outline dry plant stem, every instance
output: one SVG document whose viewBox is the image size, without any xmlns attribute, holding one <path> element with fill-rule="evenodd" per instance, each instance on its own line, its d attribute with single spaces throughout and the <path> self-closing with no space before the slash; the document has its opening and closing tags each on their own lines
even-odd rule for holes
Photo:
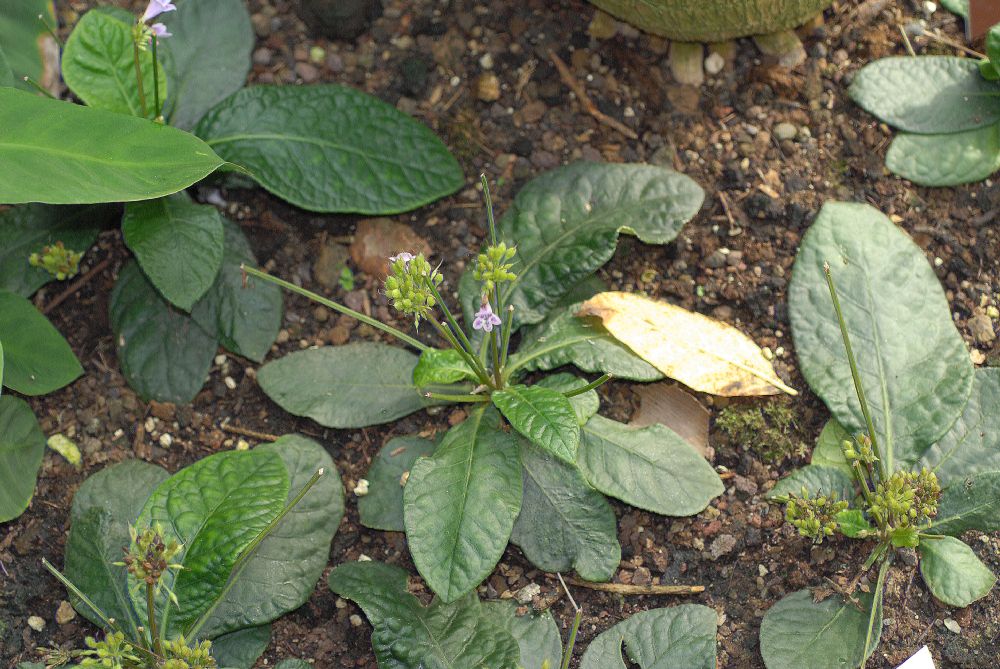
<svg viewBox="0 0 1000 669">
<path fill-rule="evenodd" d="M 274 442 L 280 439 L 278 435 L 267 433 L 228 424 L 223 424 L 219 426 L 223 431 L 264 441 Z"/>
<path fill-rule="evenodd" d="M 986 54 L 983 54 L 962 44 L 944 36 L 938 31 L 928 31 L 925 35 L 931 39 L 960 50 L 971 56 L 979 59 L 983 59 L 987 58 Z"/>
<path fill-rule="evenodd" d="M 630 128 L 619 121 L 601 112 L 588 96 L 584 87 L 574 77 L 566 64 L 553 50 L 549 50 L 548 54 L 558 70 L 563 81 L 575 94 L 587 112 L 599 122 L 616 130 L 631 139 L 638 139 L 638 135 Z"/>
<path fill-rule="evenodd" d="M 96 265 L 84 275 L 71 284 L 61 293 L 50 301 L 42 310 L 42 314 L 48 314 L 79 289 L 107 267 L 110 263 L 110 257 L 105 259 Z"/>
<path fill-rule="evenodd" d="M 681 585 L 652 585 L 644 586 L 613 583 L 594 583 L 571 578 L 567 581 L 574 586 L 605 592 L 609 592 L 624 595 L 690 595 L 699 594 L 705 591 L 705 587 L 700 585 L 689 586 Z"/>
<path fill-rule="evenodd" d="M 916 57 L 917 54 L 915 52 L 907 34 L 906 33 L 904 27 L 901 25 L 897 25 L 898 28 L 904 41 L 905 46 L 908 53 L 911 57 Z"/>
<path fill-rule="evenodd" d="M 574 647 L 579 628 L 582 621 L 582 609 L 577 604 L 569 590 L 561 574 L 557 572 L 557 576 L 563 589 L 575 611 L 574 619 L 567 645 L 561 665 L 561 669 L 568 669 L 571 660 Z"/>
<path fill-rule="evenodd" d="M 162 655 L 162 646 L 158 631 L 155 615 L 154 588 L 151 583 L 146 583 L 146 590 L 147 616 L 150 628 L 150 633 L 154 652 L 158 655 Z"/>
</svg>

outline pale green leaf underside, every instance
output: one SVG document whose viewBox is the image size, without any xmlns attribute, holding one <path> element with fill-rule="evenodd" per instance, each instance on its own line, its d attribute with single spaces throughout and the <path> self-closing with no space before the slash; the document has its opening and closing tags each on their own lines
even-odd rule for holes
<svg viewBox="0 0 1000 669">
<path fill-rule="evenodd" d="M 922 135 L 902 133 L 895 137 L 886 156 L 886 165 L 890 171 L 919 185 L 944 187 L 979 182 L 989 177 L 1000 168 L 1000 125 L 994 125 L 953 134 Z"/>
<path fill-rule="evenodd" d="M 987 532 L 1000 531 L 1000 471 L 989 471 L 958 478 L 945 488 L 940 501 L 937 514 L 933 522 L 933 533 L 959 536 L 964 532 L 971 529 Z"/>
<path fill-rule="evenodd" d="M 922 539 L 919 548 L 921 573 L 931 592 L 937 599 L 950 606 L 963 608 L 984 597 L 991 591 L 996 581 L 995 575 L 975 554 L 969 546 L 959 539 L 952 537 L 943 537 L 939 539 Z"/>
<path fill-rule="evenodd" d="M 580 669 L 625 669 L 622 651 L 641 669 L 716 669 L 716 640 L 718 616 L 714 610 L 706 606 L 695 604 L 685 604 L 678 606 L 642 611 L 600 634 L 589 646 L 580 663 Z"/>
</svg>

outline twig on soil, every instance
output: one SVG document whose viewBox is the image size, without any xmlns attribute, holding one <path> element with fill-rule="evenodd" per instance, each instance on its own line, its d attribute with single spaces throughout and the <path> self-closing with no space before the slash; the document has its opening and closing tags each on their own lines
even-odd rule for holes
<svg viewBox="0 0 1000 669">
<path fill-rule="evenodd" d="M 600 111 L 587 94 L 585 88 L 575 78 L 566 64 L 554 51 L 550 49 L 548 55 L 555 65 L 563 81 L 575 94 L 587 112 L 599 122 L 616 130 L 631 139 L 638 139 L 638 135 L 630 128 L 624 124 Z"/>
<path fill-rule="evenodd" d="M 960 50 L 971 56 L 981 59 L 985 59 L 987 56 L 958 42 L 944 36 L 938 31 L 929 31 L 924 34 L 931 39 Z"/>
<path fill-rule="evenodd" d="M 220 424 L 220 427 L 223 431 L 243 436 L 249 437 L 263 441 L 274 442 L 280 439 L 278 435 L 257 431 L 237 426 L 231 425 L 227 423 Z"/>
<path fill-rule="evenodd" d="M 911 57 L 917 57 L 915 51 L 903 26 L 898 24 L 897 26 L 903 38 L 906 49 L 908 53 Z"/>
<path fill-rule="evenodd" d="M 631 585 L 615 583 L 594 583 L 571 578 L 567 581 L 574 586 L 600 591 L 626 595 L 692 595 L 701 593 L 705 591 L 705 587 L 700 585 L 689 586 L 685 585 Z"/>
<path fill-rule="evenodd" d="M 54 309 L 102 271 L 110 264 L 110 257 L 107 257 L 95 266 L 80 278 L 71 284 L 61 293 L 48 303 L 42 310 L 42 314 L 48 314 Z"/>
</svg>

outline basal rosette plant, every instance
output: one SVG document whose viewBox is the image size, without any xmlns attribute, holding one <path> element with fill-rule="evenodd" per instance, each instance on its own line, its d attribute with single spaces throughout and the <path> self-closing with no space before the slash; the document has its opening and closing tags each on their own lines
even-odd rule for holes
<svg viewBox="0 0 1000 669">
<path fill-rule="evenodd" d="M 612 256 L 620 231 L 629 231 L 648 243 L 668 243 L 701 207 L 703 192 L 692 180 L 669 170 L 647 166 L 580 163 L 553 171 L 526 185 L 498 225 L 488 201 L 490 239 L 460 282 L 470 331 L 462 329 L 447 303 L 442 273 L 423 256 L 402 252 L 392 258 L 384 289 L 389 303 L 421 328 L 437 333 L 451 348 L 434 349 L 412 336 L 283 281 L 270 279 L 394 336 L 420 353 L 380 343 L 359 343 L 299 351 L 265 365 L 257 374 L 261 388 L 284 409 L 329 427 L 350 428 L 385 423 L 435 404 L 459 403 L 469 408 L 468 416 L 435 443 L 412 436 L 387 442 L 368 473 L 369 491 L 359 504 L 362 523 L 374 528 L 406 532 L 409 548 L 420 574 L 446 605 L 461 600 L 491 572 L 511 540 L 534 564 L 547 571 L 575 570 L 586 580 L 610 580 L 621 560 L 614 513 L 605 494 L 663 515 L 685 516 L 698 513 L 724 489 L 716 472 L 688 442 L 661 424 L 637 429 L 598 415 L 599 400 L 594 389 L 611 377 L 650 381 L 663 375 L 604 330 L 597 320 L 573 317 L 578 302 L 593 293 L 593 273 Z M 568 364 L 601 376 L 591 382 L 568 373 L 529 378 L 529 370 L 547 371 Z M 268 275 L 247 267 L 249 275 L 263 279 Z M 510 345 L 518 328 L 519 347 Z"/>
<path fill-rule="evenodd" d="M 117 669 L 204 669 L 222 667 L 249 669 L 269 644 L 271 621 L 306 602 L 328 561 L 330 543 L 344 513 L 342 484 L 329 456 L 318 443 L 297 435 L 290 435 L 248 451 L 230 451 L 211 455 L 171 475 L 158 466 L 135 459 L 114 465 L 86 479 L 74 497 L 63 574 L 46 564 L 67 587 L 75 610 L 105 632 L 74 649 L 44 649 L 46 667 L 78 662 L 79 667 L 113 667 Z"/>
<path fill-rule="evenodd" d="M 811 464 L 780 481 L 770 493 L 772 500 L 786 502 L 786 518 L 802 534 L 818 542 L 839 535 L 866 542 L 870 553 L 845 592 L 816 601 L 808 588 L 785 596 L 766 613 L 760 630 L 761 651 L 768 669 L 860 667 L 878 644 L 882 623 L 882 594 L 887 575 L 898 549 L 916 550 L 924 582 L 933 596 L 948 606 L 964 607 L 989 594 L 997 578 L 960 537 L 968 530 L 1000 531 L 1000 369 L 974 369 L 967 349 L 955 326 L 944 294 L 921 249 L 883 215 L 866 204 L 827 203 L 804 238 L 793 269 L 789 300 L 793 336 L 804 376 L 834 415 L 814 448 Z M 871 591 L 855 589 L 863 576 L 878 568 Z"/>
</svg>

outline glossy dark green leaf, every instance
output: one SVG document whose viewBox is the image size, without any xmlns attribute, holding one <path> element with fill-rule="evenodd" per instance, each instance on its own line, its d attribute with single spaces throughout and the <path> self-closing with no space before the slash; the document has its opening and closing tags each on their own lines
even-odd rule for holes
<svg viewBox="0 0 1000 669">
<path fill-rule="evenodd" d="M 866 647 L 869 620 L 873 599 L 871 594 L 858 593 L 858 599 L 862 602 L 863 610 L 835 595 L 816 603 L 808 589 L 803 589 L 786 596 L 770 608 L 762 621 L 760 635 L 760 649 L 767 669 L 856 669 L 877 647 L 882 625 L 881 602 L 875 615 L 874 638 Z"/>
<path fill-rule="evenodd" d="M 932 594 L 940 601 L 950 606 L 963 608 L 984 597 L 991 591 L 997 580 L 992 571 L 980 560 L 969 546 L 959 539 L 952 537 L 922 538 L 918 550 L 920 557 L 920 570 Z"/>
<path fill-rule="evenodd" d="M 241 264 L 257 265 L 256 259 L 246 237 L 239 226 L 227 219 L 223 219 L 224 237 L 224 250 L 221 268 L 208 292 L 192 307 L 191 316 L 206 332 L 215 332 L 221 345 L 228 350 L 260 363 L 276 339 L 282 323 L 283 303 L 281 289 L 274 284 L 248 277 L 245 285 Z"/>
<path fill-rule="evenodd" d="M 712 499 L 723 493 L 724 487 L 717 473 L 688 442 L 668 428 L 658 424 L 636 429 L 596 414 L 581 430 L 582 435 L 577 464 L 586 479 L 601 492 L 643 509 L 670 516 L 687 516 L 703 511 Z"/>
<path fill-rule="evenodd" d="M 73 29 L 63 49 L 61 67 L 64 80 L 72 92 L 89 106 L 114 112 L 153 119 L 156 115 L 154 100 L 154 72 L 152 48 L 139 51 L 139 60 L 142 73 L 144 102 L 137 82 L 134 53 L 133 24 L 127 23 L 106 12 L 89 11 L 82 16 Z M 167 93 L 167 79 L 161 62 L 157 77 L 162 101 Z"/>
<path fill-rule="evenodd" d="M 568 398 L 576 414 L 578 424 L 582 426 L 593 416 L 597 413 L 600 407 L 600 400 L 596 390 L 588 390 L 587 392 Z M 561 393 L 571 392 L 587 385 L 589 381 L 568 373 L 559 373 L 544 377 L 535 385 L 555 390 Z"/>
<path fill-rule="evenodd" d="M 7 395 L 0 397 L 0 523 L 16 518 L 26 509 L 33 495 L 36 479 L 45 451 L 46 440 L 29 405 L 22 399 Z M 0 379 L 4 370 L 0 363 Z"/>
<path fill-rule="evenodd" d="M 267 395 L 289 413 L 309 418 L 326 427 L 357 428 L 389 422 L 430 405 L 413 384 L 412 378 L 418 357 L 403 349 L 379 343 L 360 342 L 334 347 L 325 347 L 295 352 L 265 365 L 258 371 L 258 382 Z"/>
<path fill-rule="evenodd" d="M 40 253 L 44 246 L 62 242 L 67 249 L 83 253 L 93 244 L 101 227 L 108 222 L 115 208 L 110 206 L 67 207 L 30 204 L 12 208 L 0 214 L 0 290 L 6 290 L 27 297 L 55 278 L 44 269 L 31 266 L 27 260 L 32 253 Z"/>
<path fill-rule="evenodd" d="M 972 389 L 973 369 L 966 346 L 951 317 L 951 311 L 940 284 L 921 248 L 877 210 L 864 204 L 827 203 L 799 247 L 789 290 L 790 321 L 801 368 L 812 389 L 823 399 L 835 418 L 851 432 L 862 432 L 864 421 L 822 265 L 829 262 L 875 427 L 884 463 L 889 471 L 912 466 L 930 446 L 949 430 L 963 410 Z"/>
<path fill-rule="evenodd" d="M 422 352 L 413 373 L 413 382 L 415 386 L 420 387 L 436 384 L 451 384 L 466 380 L 474 380 L 478 378 L 456 349 L 428 349 Z"/>
<path fill-rule="evenodd" d="M 177 11 L 162 14 L 157 20 L 163 22 L 173 36 L 160 42 L 160 53 L 164 54 L 169 88 L 164 114 L 172 125 L 185 129 L 191 129 L 207 111 L 243 86 L 251 66 L 251 53 L 256 41 L 246 4 L 241 0 L 214 0 L 210 1 L 186 0 L 179 4 Z"/>
<path fill-rule="evenodd" d="M 404 518 L 407 537 L 414 563 L 432 590 L 445 602 L 453 602 L 476 587 L 493 569 L 502 555 L 521 507 L 522 489 L 521 466 L 516 437 L 501 430 L 499 414 L 491 407 L 473 411 L 466 421 L 450 429 L 432 457 L 419 459 L 414 465 L 404 491 Z"/>
<path fill-rule="evenodd" d="M 197 630 L 200 636 L 209 638 L 250 625 L 261 625 L 299 607 L 309 598 L 329 560 L 331 541 L 344 515 L 343 487 L 335 466 L 326 450 L 313 440 L 297 435 L 285 435 L 275 442 L 257 447 L 253 452 L 264 454 L 275 453 L 280 457 L 289 476 L 288 496 L 281 503 L 290 503 L 319 468 L 326 472 L 301 500 L 257 547 L 238 572 L 234 573 L 231 587 L 207 610 L 189 631 Z"/>
<path fill-rule="evenodd" d="M 856 538 L 867 536 L 867 533 L 875 531 L 875 529 L 865 517 L 863 512 L 859 509 L 848 509 L 838 513 L 835 518 L 839 526 L 842 533 L 849 538 Z"/>
<path fill-rule="evenodd" d="M 944 489 L 933 525 L 933 533 L 957 536 L 971 529 L 987 532 L 1000 531 L 1000 472 L 994 471 L 975 474 L 953 480 L 951 484 Z"/>
<path fill-rule="evenodd" d="M 562 462 L 522 439 L 521 456 L 523 468 L 523 492 L 521 510 L 513 527 L 511 539 L 534 565 L 547 572 L 563 572 L 575 569 L 582 578 L 593 581 L 609 581 L 617 569 L 621 558 L 615 514 L 607 500 L 587 482 L 575 466 Z"/>
<path fill-rule="evenodd" d="M 305 86 L 255 86 L 242 89 L 212 109 L 200 121 L 195 132 L 226 159 L 247 168 L 264 188 L 293 204 L 312 211 L 388 214 L 410 210 L 456 191 L 463 183 L 461 168 L 441 141 L 426 127 L 378 99 L 351 88 L 335 85 Z"/>
<path fill-rule="evenodd" d="M 518 606 L 512 601 L 491 601 L 481 604 L 481 616 L 508 631 L 517 642 L 520 649 L 520 662 L 517 669 L 542 669 L 546 667 L 553 669 L 559 666 L 562 656 L 562 645 L 559 628 L 549 609 L 537 615 L 531 612 L 518 616 Z"/>
<path fill-rule="evenodd" d="M 70 383 L 83 373 L 83 369 L 66 341 L 45 316 L 40 313 L 29 300 L 13 293 L 0 290 L 0 341 L 3 345 L 4 367 L 4 385 L 24 395 L 35 396 L 50 393 Z"/>
<path fill-rule="evenodd" d="M 125 242 L 133 253 L 147 278 L 170 303 L 185 311 L 189 311 L 214 283 L 223 259 L 224 239 L 222 219 L 215 207 L 193 203 L 185 193 L 178 193 L 171 196 L 127 204 L 122 226 Z"/>
<path fill-rule="evenodd" d="M 623 645 L 629 659 L 641 669 L 664 669 L 675 667 L 689 669 L 716 669 L 716 640 L 718 616 L 714 610 L 703 605 L 686 604 L 672 607 L 641 611 L 597 636 L 588 648 L 580 663 L 580 669 L 626 669 L 622 653 Z"/>
<path fill-rule="evenodd" d="M 912 57 L 900 56 L 879 59 L 867 65 L 856 74 L 849 90 L 851 97 L 861 106 L 881 120 L 905 132 L 924 134 L 948 134 L 990 126 L 1000 121 L 1000 85 L 983 79 L 979 72 L 977 60 L 951 56 L 934 56 Z"/>
<path fill-rule="evenodd" d="M 0 202 L 15 204 L 31 202 L 58 204 L 76 204 L 144 200 L 168 195 L 186 188 L 225 164 L 206 144 L 194 136 L 171 127 L 138 118 L 50 99 L 9 88 L 0 88 L 0 164 L 4 164 L 4 177 L 0 182 Z"/>
<path fill-rule="evenodd" d="M 228 451 L 209 456 L 176 473 L 157 487 L 146 502 L 137 522 L 139 528 L 161 524 L 166 535 L 182 543 L 184 550 L 173 559 L 184 568 L 166 572 L 162 582 L 176 594 L 179 606 L 170 601 L 165 590 L 158 595 L 157 608 L 160 626 L 170 638 L 179 633 L 192 638 L 192 628 L 203 614 L 223 597 L 231 574 L 241 554 L 281 511 L 289 493 L 289 476 L 281 457 L 274 451 L 256 449 L 252 451 Z M 143 620 L 145 593 L 134 592 L 133 601 Z M 202 633 L 208 637 L 215 636 L 207 628 Z M 232 631 L 221 626 L 217 633 Z"/>
<path fill-rule="evenodd" d="M 894 138 L 886 157 L 886 166 L 890 171 L 919 185 L 944 187 L 977 182 L 986 179 L 1000 168 L 1000 123 L 978 129 L 950 134 L 922 135 L 901 133 Z"/>
<path fill-rule="evenodd" d="M 101 470 L 85 480 L 73 498 L 70 531 L 66 546 L 64 574 L 108 616 L 116 619 L 123 628 L 133 632 L 140 623 L 128 593 L 127 573 L 124 567 L 112 564 L 122 559 L 122 548 L 130 543 L 129 526 L 134 524 L 151 492 L 170 475 L 162 468 L 140 460 L 128 460 Z M 102 625 L 101 620 L 84 604 L 71 595 L 70 600 L 79 613 L 96 625 Z"/>
<path fill-rule="evenodd" d="M 522 369 L 527 371 L 548 370 L 571 364 L 586 372 L 597 373 L 608 373 L 617 378 L 639 381 L 654 381 L 663 378 L 663 374 L 609 334 L 596 318 L 579 318 L 575 316 L 578 304 L 558 310 L 553 310 L 544 321 L 521 331 L 522 345 L 509 361 L 511 370 Z"/>
<path fill-rule="evenodd" d="M 514 269 L 519 278 L 500 288 L 503 303 L 515 305 L 515 317 L 520 324 L 539 323 L 570 288 L 593 273 L 613 256 L 619 233 L 633 234 L 648 244 L 665 244 L 673 240 L 684 224 L 700 210 L 704 197 L 702 189 L 690 178 L 668 169 L 645 165 L 578 163 L 550 171 L 534 179 L 523 188 L 499 223 L 499 236 L 518 247 Z"/>
<path fill-rule="evenodd" d="M 405 531 L 403 511 L 403 486 L 401 479 L 405 472 L 409 472 L 417 458 L 429 456 L 434 452 L 436 445 L 432 441 L 414 436 L 405 436 L 389 440 L 380 450 L 365 476 L 369 483 L 369 492 L 358 499 L 358 509 L 361 523 L 367 527 L 380 530 L 401 532 Z"/>
<path fill-rule="evenodd" d="M 853 475 L 848 471 L 840 467 L 821 465 L 809 465 L 793 472 L 779 481 L 766 496 L 771 499 L 781 496 L 793 495 L 801 498 L 803 486 L 811 497 L 836 495 L 839 500 L 852 500 L 855 496 L 855 486 Z"/>
<path fill-rule="evenodd" d="M 270 642 L 272 627 L 268 624 L 258 626 L 246 628 L 224 635 L 212 640 L 211 653 L 218 666 L 227 669 L 250 669 L 267 648 Z"/>
<path fill-rule="evenodd" d="M 16 87 L 36 93 L 36 89 L 22 80 L 26 75 L 38 83 L 49 84 L 58 79 L 58 72 L 53 70 L 58 58 L 58 46 L 54 38 L 50 35 L 46 26 L 55 27 L 57 23 L 53 0 L 20 0 L 5 3 L 0 14 L 0 42 L 3 46 Z M 40 15 L 44 18 L 44 23 L 38 19 Z"/>
<path fill-rule="evenodd" d="M 492 393 L 492 401 L 517 431 L 544 450 L 569 463 L 575 462 L 580 439 L 580 429 L 575 409 L 568 399 L 559 391 L 539 386 L 512 385 Z"/>
<path fill-rule="evenodd" d="M 192 318 L 168 305 L 144 275 L 135 262 L 126 265 L 121 271 L 110 298 L 110 318 L 116 341 L 120 366 L 130 386 L 145 398 L 180 403 L 190 402 L 201 388 L 205 381 L 218 345 L 214 336 L 204 331 Z"/>
<path fill-rule="evenodd" d="M 848 476 L 852 476 L 852 471 L 846 460 L 841 446 L 844 441 L 852 439 L 852 435 L 846 431 L 841 424 L 831 417 L 824 426 L 813 450 L 810 461 L 812 465 L 835 467 L 845 472 Z"/>
</svg>

